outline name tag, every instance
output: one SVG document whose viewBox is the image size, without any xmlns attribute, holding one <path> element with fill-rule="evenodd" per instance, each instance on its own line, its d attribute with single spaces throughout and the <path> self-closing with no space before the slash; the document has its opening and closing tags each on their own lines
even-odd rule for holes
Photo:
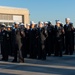
<svg viewBox="0 0 75 75">
<path fill-rule="evenodd" d="M 8 37 L 9 37 L 8 33 L 7 36 Z"/>
<path fill-rule="evenodd" d="M 5 35 L 5 33 L 2 34 Z"/>
</svg>

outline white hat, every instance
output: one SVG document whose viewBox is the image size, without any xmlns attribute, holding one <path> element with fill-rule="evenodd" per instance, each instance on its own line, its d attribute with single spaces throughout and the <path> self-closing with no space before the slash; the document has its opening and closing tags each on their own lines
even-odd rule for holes
<svg viewBox="0 0 75 75">
<path fill-rule="evenodd" d="M 35 25 L 37 24 L 36 22 Z"/>
<path fill-rule="evenodd" d="M 58 19 L 57 23 L 61 23 Z"/>
<path fill-rule="evenodd" d="M 19 25 L 23 26 L 25 24 L 22 23 Z"/>
<path fill-rule="evenodd" d="M 60 20 L 55 20 L 56 22 Z"/>
<path fill-rule="evenodd" d="M 9 28 L 13 26 L 7 25 L 8 29 Z"/>
<path fill-rule="evenodd" d="M 47 22 L 43 22 L 47 24 L 49 23 Z"/>
<path fill-rule="evenodd" d="M 50 23 L 51 25 L 52 21 L 47 21 L 49 25 Z"/>
<path fill-rule="evenodd" d="M 56 23 L 61 23 L 61 21 L 60 20 L 56 20 L 55 19 Z"/>
<path fill-rule="evenodd" d="M 66 18 L 66 20 L 70 20 L 70 18 Z"/>
<path fill-rule="evenodd" d="M 0 24 L 4 27 L 6 27 L 6 25 L 4 23 Z"/>
<path fill-rule="evenodd" d="M 43 24 L 43 22 L 41 21 L 37 22 L 40 24 L 40 23 Z"/>
<path fill-rule="evenodd" d="M 19 22 L 14 22 L 14 24 L 19 24 Z"/>
<path fill-rule="evenodd" d="M 35 24 L 34 21 L 31 21 L 30 24 Z"/>
</svg>

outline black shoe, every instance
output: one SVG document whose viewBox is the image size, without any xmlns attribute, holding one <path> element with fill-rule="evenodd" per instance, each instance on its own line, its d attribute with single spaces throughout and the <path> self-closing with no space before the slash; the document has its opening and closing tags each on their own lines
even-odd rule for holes
<svg viewBox="0 0 75 75">
<path fill-rule="evenodd" d="M 6 61 L 8 61 L 8 59 L 3 60 Z"/>
<path fill-rule="evenodd" d="M 54 57 L 58 57 L 60 55 L 54 55 Z"/>
<path fill-rule="evenodd" d="M 38 58 L 38 60 L 41 60 L 43 58 Z"/>
<path fill-rule="evenodd" d="M 73 55 L 73 53 L 70 53 L 70 55 Z"/>
<path fill-rule="evenodd" d="M 4 59 L 3 57 L 0 61 L 4 61 Z"/>
<path fill-rule="evenodd" d="M 62 57 L 62 55 L 59 56 Z"/>
<path fill-rule="evenodd" d="M 24 61 L 20 61 L 19 63 L 24 63 Z"/>
<path fill-rule="evenodd" d="M 41 57 L 36 58 L 39 60 L 40 60 L 43 58 Z"/>
<path fill-rule="evenodd" d="M 46 60 L 44 57 L 42 60 Z"/>
<path fill-rule="evenodd" d="M 64 53 L 64 55 L 70 55 L 68 53 Z"/>
<path fill-rule="evenodd" d="M 12 62 L 17 62 L 17 60 L 13 60 Z"/>
<path fill-rule="evenodd" d="M 24 59 L 20 59 L 19 62 L 20 63 L 24 63 Z"/>
<path fill-rule="evenodd" d="M 48 56 L 51 56 L 51 54 L 48 54 Z"/>
<path fill-rule="evenodd" d="M 46 58 L 42 58 L 42 60 L 46 60 Z"/>
<path fill-rule="evenodd" d="M 8 61 L 8 59 L 6 59 L 2 58 L 0 61 Z"/>
</svg>

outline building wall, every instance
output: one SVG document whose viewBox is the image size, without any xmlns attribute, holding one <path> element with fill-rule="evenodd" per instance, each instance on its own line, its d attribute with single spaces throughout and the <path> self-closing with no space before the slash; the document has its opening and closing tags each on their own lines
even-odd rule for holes
<svg viewBox="0 0 75 75">
<path fill-rule="evenodd" d="M 4 14 L 17 15 L 23 15 L 24 17 L 24 24 L 29 24 L 30 19 L 29 18 L 29 10 L 28 9 L 16 8 L 8 7 L 4 7 L 0 6 L 0 14 Z"/>
</svg>

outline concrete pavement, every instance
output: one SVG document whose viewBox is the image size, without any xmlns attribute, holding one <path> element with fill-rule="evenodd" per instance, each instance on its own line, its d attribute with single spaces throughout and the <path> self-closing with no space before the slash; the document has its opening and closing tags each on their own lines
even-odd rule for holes
<svg viewBox="0 0 75 75">
<path fill-rule="evenodd" d="M 11 59 L 12 59 L 10 56 L 9 61 L 10 62 L 6 62 L 0 61 L 0 75 L 75 75 L 75 55 L 70 55 L 72 56 L 68 55 L 69 56 L 64 55 L 63 57 L 56 57 L 50 56 L 52 57 L 47 57 L 47 60 L 46 61 L 31 59 L 25 59 L 25 63 L 11 63 Z"/>
</svg>

